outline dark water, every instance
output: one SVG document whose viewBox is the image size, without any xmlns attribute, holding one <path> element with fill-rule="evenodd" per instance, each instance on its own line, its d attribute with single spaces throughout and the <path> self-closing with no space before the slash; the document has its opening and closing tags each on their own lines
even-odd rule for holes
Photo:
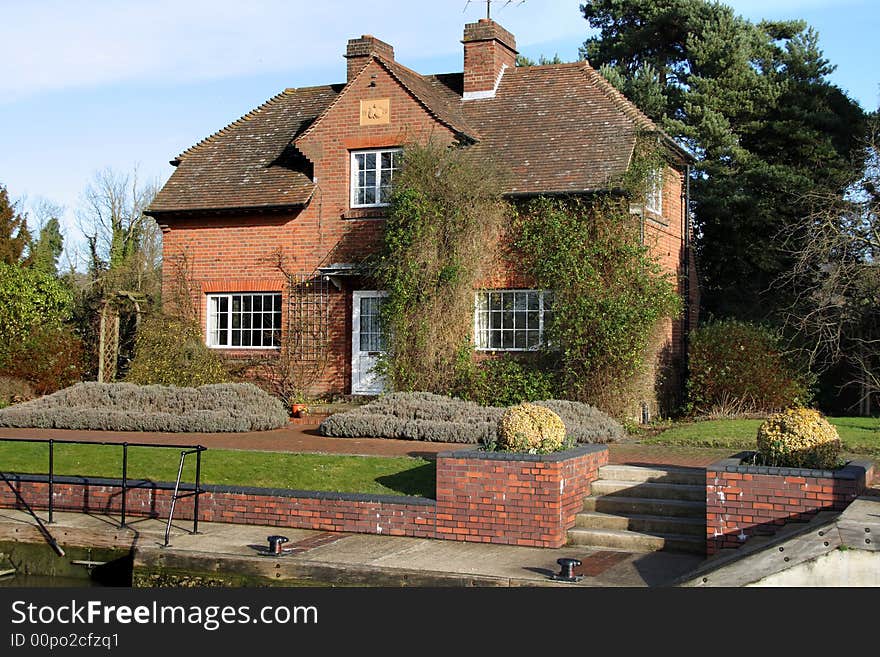
<svg viewBox="0 0 880 657">
<path fill-rule="evenodd" d="M 13 576 L 0 578 L 0 588 L 7 587 L 50 588 L 79 587 L 98 587 L 103 585 L 98 582 L 88 578 L 55 577 L 32 575 L 17 575 Z"/>
</svg>

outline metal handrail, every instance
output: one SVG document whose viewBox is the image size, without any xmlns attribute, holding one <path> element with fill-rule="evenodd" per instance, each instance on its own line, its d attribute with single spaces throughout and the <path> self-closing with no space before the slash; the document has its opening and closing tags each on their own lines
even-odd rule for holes
<svg viewBox="0 0 880 657">
<path fill-rule="evenodd" d="M 172 525 L 174 512 L 177 500 L 187 497 L 195 496 L 193 517 L 194 525 L 192 534 L 198 534 L 198 526 L 199 496 L 202 492 L 199 485 L 200 473 L 201 453 L 204 449 L 196 448 L 194 449 L 181 451 L 178 472 L 173 495 L 171 501 L 164 539 L 164 546 L 168 548 L 170 541 L 170 533 Z M 196 490 L 183 494 L 179 493 L 180 482 L 185 461 L 186 456 L 195 453 L 197 458 L 196 469 Z"/>
<path fill-rule="evenodd" d="M 0 442 L 19 442 L 48 444 L 48 524 L 53 524 L 55 475 L 54 468 L 54 448 L 56 444 L 68 444 L 114 446 L 122 446 L 122 493 L 120 511 L 120 528 L 126 528 L 128 481 L 128 447 L 174 449 L 182 449 L 181 458 L 169 519 L 169 529 L 175 501 L 184 497 L 195 496 L 193 526 L 193 534 L 198 534 L 199 497 L 204 493 L 201 487 L 201 453 L 208 449 L 201 445 L 160 444 L 130 442 L 96 441 L 57 439 L 41 439 L 0 437 Z M 178 494 L 182 474 L 184 455 L 193 453 L 197 455 L 195 482 L 195 489 L 185 494 Z M 19 499 L 35 518 L 43 531 L 48 534 L 41 520 L 37 517 L 19 494 L 13 489 Z M 168 542 L 168 533 L 166 529 L 166 546 Z M 6 479 L 5 475 L 0 471 L 0 476 Z M 7 480 L 11 488 L 11 483 Z"/>
</svg>

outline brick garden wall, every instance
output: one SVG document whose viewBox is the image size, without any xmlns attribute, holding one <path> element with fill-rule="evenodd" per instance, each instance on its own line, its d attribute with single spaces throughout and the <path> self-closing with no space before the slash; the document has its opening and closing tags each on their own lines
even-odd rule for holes
<svg viewBox="0 0 880 657">
<path fill-rule="evenodd" d="M 437 501 L 419 497 L 370 495 L 206 485 L 199 503 L 199 521 L 457 540 L 550 547 L 561 546 L 598 473 L 598 468 L 607 462 L 608 450 L 603 446 L 588 446 L 550 455 L 522 455 L 456 452 L 439 454 L 437 464 Z M 121 507 L 121 481 L 113 479 L 70 477 L 55 477 L 54 508 L 58 510 L 119 515 Z M 173 484 L 131 481 L 126 501 L 127 516 L 168 518 Z M 33 509 L 47 509 L 48 485 L 45 475 L 8 475 L 19 493 Z M 175 522 L 193 519 L 194 498 L 179 499 L 175 508 Z M 17 508 L 20 502 L 5 484 L 0 489 L 0 508 Z"/>
<path fill-rule="evenodd" d="M 807 520 L 821 510 L 842 511 L 871 484 L 874 466 L 871 462 L 853 461 L 840 470 L 831 471 L 742 465 L 743 456 L 737 456 L 709 466 L 706 473 L 707 507 L 707 556 L 726 548 L 738 548 L 752 536 L 772 534 L 787 523 Z"/>
<path fill-rule="evenodd" d="M 598 468 L 608 463 L 608 449 L 603 446 L 586 446 L 558 454 L 530 455 L 467 451 L 442 453 L 438 457 L 437 480 L 437 536 L 454 540 L 549 547 L 557 547 L 566 543 L 566 531 L 574 525 L 576 513 L 582 509 L 584 498 L 590 494 L 590 485 L 598 476 Z"/>
</svg>

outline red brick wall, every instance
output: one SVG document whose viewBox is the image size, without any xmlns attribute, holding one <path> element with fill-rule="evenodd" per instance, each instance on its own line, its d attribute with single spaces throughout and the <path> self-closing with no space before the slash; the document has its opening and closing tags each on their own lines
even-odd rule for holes
<svg viewBox="0 0 880 657">
<path fill-rule="evenodd" d="M 752 536 L 772 534 L 787 523 L 807 520 L 821 510 L 841 511 L 870 485 L 873 475 L 873 464 L 869 462 L 853 462 L 839 471 L 824 471 L 748 466 L 742 466 L 740 458 L 733 458 L 709 466 L 706 473 L 707 501 L 707 556 L 726 548 L 738 548 Z"/>
<path fill-rule="evenodd" d="M 430 538 L 551 547 L 564 545 L 566 534 L 598 474 L 598 468 L 609 460 L 607 446 L 589 446 L 553 455 L 502 455 L 483 453 L 466 458 L 462 452 L 440 454 L 437 463 L 437 499 L 280 490 L 207 486 L 199 502 L 199 521 Z M 121 508 L 121 484 L 116 480 L 57 477 L 54 489 L 54 510 L 118 515 Z M 170 484 L 147 484 L 128 490 L 126 504 L 127 516 L 168 518 L 172 488 Z M 35 509 L 47 509 L 48 487 L 45 477 L 24 476 L 14 483 L 21 496 Z M 183 498 L 176 503 L 175 519 L 192 520 L 194 498 Z M 18 508 L 16 496 L 5 485 L 0 491 L 0 508 Z"/>
<path fill-rule="evenodd" d="M 582 509 L 584 498 L 590 494 L 590 484 L 598 478 L 598 468 L 607 463 L 608 451 L 606 447 L 593 446 L 578 449 L 578 455 L 558 461 L 552 456 L 535 456 L 532 461 L 516 458 L 522 456 L 501 453 L 459 452 L 440 454 L 438 459 L 437 482 L 437 536 L 452 540 L 546 547 L 558 547 L 565 544 L 567 530 L 573 526 L 577 512 Z"/>
<path fill-rule="evenodd" d="M 292 491 L 273 491 L 269 489 L 243 489 L 239 491 L 209 486 L 200 499 L 199 521 L 255 525 L 262 525 L 319 530 L 421 537 L 434 537 L 435 503 L 428 499 L 384 496 L 373 498 L 363 495 L 297 493 Z M 121 507 L 121 486 L 117 483 L 56 483 L 54 497 L 55 511 L 119 514 Z M 167 486 L 129 489 L 126 500 L 127 516 L 168 518 L 172 491 Z M 48 483 L 23 481 L 17 485 L 19 492 L 34 509 L 47 509 Z M 175 505 L 175 519 L 191 520 L 193 516 L 193 498 L 183 498 Z M 7 486 L 0 490 L 0 508 L 16 508 L 16 498 Z"/>
</svg>

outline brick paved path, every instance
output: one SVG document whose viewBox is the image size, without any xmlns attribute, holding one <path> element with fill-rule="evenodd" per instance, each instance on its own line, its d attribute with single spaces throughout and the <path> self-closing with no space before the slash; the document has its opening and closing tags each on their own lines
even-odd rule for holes
<svg viewBox="0 0 880 657">
<path fill-rule="evenodd" d="M 200 444 L 212 449 L 229 449 L 261 451 L 328 453 L 386 456 L 407 456 L 431 458 L 438 452 L 466 448 L 461 444 L 383 439 L 367 439 L 330 438 L 319 435 L 314 425 L 292 424 L 273 431 L 241 433 L 168 433 L 89 431 L 9 428 L 0 430 L 1 437 L 73 439 L 96 442 L 140 442 L 154 444 Z M 626 442 L 610 445 L 610 462 L 616 464 L 704 467 L 718 460 L 731 456 L 735 450 L 727 449 L 648 445 Z"/>
</svg>

